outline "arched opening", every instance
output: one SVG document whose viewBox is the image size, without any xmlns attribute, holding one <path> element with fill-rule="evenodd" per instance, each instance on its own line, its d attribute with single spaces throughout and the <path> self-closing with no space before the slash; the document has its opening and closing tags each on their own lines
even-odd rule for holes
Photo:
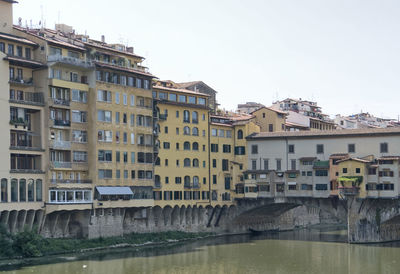
<svg viewBox="0 0 400 274">
<path fill-rule="evenodd" d="M 199 131 L 197 127 L 194 127 L 192 130 L 192 135 L 194 136 L 198 136 L 199 135 Z"/>
<path fill-rule="evenodd" d="M 190 142 L 184 142 L 184 150 L 190 150 Z"/>
<path fill-rule="evenodd" d="M 26 179 L 20 179 L 19 182 L 19 201 L 21 202 L 25 202 L 26 200 Z"/>
<path fill-rule="evenodd" d="M 243 139 L 243 131 L 242 130 L 238 130 L 237 134 L 237 138 L 239 139 Z"/>
<path fill-rule="evenodd" d="M 197 125 L 198 121 L 198 112 L 197 111 L 193 111 L 192 114 L 192 123 L 196 123 Z"/>
<path fill-rule="evenodd" d="M 199 167 L 199 160 L 195 158 L 194 160 L 193 158 L 193 162 L 192 166 L 195 167 Z"/>
<path fill-rule="evenodd" d="M 189 158 L 185 158 L 184 161 L 184 167 L 190 167 L 191 162 Z"/>
<path fill-rule="evenodd" d="M 192 150 L 198 151 L 199 149 L 199 144 L 197 142 L 193 142 L 192 146 Z"/>
<path fill-rule="evenodd" d="M 190 112 L 188 110 L 184 110 L 183 115 L 183 122 L 188 123 L 190 123 Z"/>
<path fill-rule="evenodd" d="M 6 178 L 2 178 L 1 181 L 1 202 L 7 202 L 8 200 L 8 182 Z"/>
<path fill-rule="evenodd" d="M 190 135 L 190 128 L 187 126 L 186 125 L 183 129 L 183 134 L 186 135 Z"/>
<path fill-rule="evenodd" d="M 34 181 L 33 179 L 29 179 L 28 182 L 27 188 L 28 192 L 28 200 L 29 202 L 33 202 L 35 197 L 34 194 L 35 190 Z"/>
<path fill-rule="evenodd" d="M 37 179 L 36 182 L 36 201 L 42 201 L 43 199 L 42 181 L 41 179 Z"/>
</svg>

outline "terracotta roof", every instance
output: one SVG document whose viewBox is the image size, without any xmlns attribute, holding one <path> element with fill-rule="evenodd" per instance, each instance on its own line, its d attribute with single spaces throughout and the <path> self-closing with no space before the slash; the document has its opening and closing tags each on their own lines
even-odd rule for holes
<svg viewBox="0 0 400 274">
<path fill-rule="evenodd" d="M 210 97 L 210 95 L 198 92 L 196 92 L 189 90 L 185 89 L 171 88 L 160 86 L 155 85 L 154 87 L 153 85 L 153 89 L 158 89 L 168 91 L 178 92 L 190 94 L 204 96 L 206 97 Z"/>
<path fill-rule="evenodd" d="M 177 83 L 176 84 L 182 88 L 186 88 L 185 89 L 190 87 L 194 85 L 200 84 L 204 85 L 210 89 L 211 89 L 216 93 L 217 93 L 216 90 L 215 90 L 206 84 L 202 81 L 191 81 L 193 82 L 189 82 Z"/>
<path fill-rule="evenodd" d="M 18 63 L 28 64 L 30 66 L 38 68 L 46 66 L 38 61 L 30 60 L 23 58 L 12 56 L 8 56 L 3 59 L 6 60 L 13 62 Z"/>
<path fill-rule="evenodd" d="M 95 61 L 96 66 L 102 67 L 104 68 L 108 68 L 110 69 L 122 71 L 129 72 L 142 75 L 152 77 L 156 77 L 150 73 L 138 70 L 132 68 L 128 68 L 115 65 L 114 65 L 107 63 L 99 62 Z"/>
<path fill-rule="evenodd" d="M 379 157 L 378 160 L 400 160 L 400 156 L 381 156 L 383 157 Z"/>
<path fill-rule="evenodd" d="M 232 127 L 234 126 L 232 124 L 228 124 L 213 122 L 210 123 L 210 124 L 219 126 Z M 214 136 L 212 137 L 216 137 L 218 136 Z"/>
<path fill-rule="evenodd" d="M 348 161 L 355 161 L 365 163 L 370 163 L 372 162 L 364 159 L 358 158 L 345 158 L 347 159 L 343 159 L 336 162 L 338 163 Z"/>
<path fill-rule="evenodd" d="M 347 153 L 334 153 L 336 154 L 332 154 L 331 153 L 330 158 L 334 159 L 338 159 L 345 158 L 349 157 L 349 154 Z"/>
<path fill-rule="evenodd" d="M 21 43 L 29 45 L 36 47 L 38 46 L 38 44 L 34 42 L 24 38 L 23 37 L 19 37 L 17 36 L 4 33 L 1 33 L 0 31 L 0 39 L 4 39 L 7 40 Z"/>
<path fill-rule="evenodd" d="M 290 126 L 297 127 L 306 128 L 310 128 L 307 126 L 291 122 L 286 121 L 285 124 L 285 125 Z"/>
<path fill-rule="evenodd" d="M 263 132 L 251 135 L 246 138 L 250 140 L 265 139 L 290 138 L 333 138 L 338 137 L 361 136 L 370 136 L 393 135 L 400 135 L 400 128 L 380 128 L 378 129 L 350 129 L 336 130 L 314 131 L 298 131 L 290 132 L 292 131 L 278 132 Z"/>
<path fill-rule="evenodd" d="M 258 111 L 262 109 L 265 109 L 273 111 L 277 113 L 283 114 L 285 115 L 289 114 L 287 112 L 279 110 L 269 107 L 267 107 L 263 106 L 249 113 L 252 114 L 253 114 L 253 113 Z"/>
</svg>

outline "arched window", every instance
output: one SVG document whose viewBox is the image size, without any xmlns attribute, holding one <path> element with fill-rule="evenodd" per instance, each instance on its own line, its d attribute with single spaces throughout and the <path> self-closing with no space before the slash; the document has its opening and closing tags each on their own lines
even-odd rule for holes
<svg viewBox="0 0 400 274">
<path fill-rule="evenodd" d="M 41 179 L 37 179 L 36 182 L 36 201 L 42 201 L 42 181 Z"/>
<path fill-rule="evenodd" d="M 190 176 L 185 176 L 184 179 L 184 187 L 190 187 Z"/>
<path fill-rule="evenodd" d="M 191 162 L 189 158 L 185 158 L 184 161 L 184 167 L 190 167 Z"/>
<path fill-rule="evenodd" d="M 190 150 L 190 142 L 184 142 L 184 150 Z"/>
<path fill-rule="evenodd" d="M 193 161 L 192 166 L 195 167 L 199 167 L 199 160 L 195 158 L 194 160 L 193 158 Z"/>
<path fill-rule="evenodd" d="M 26 200 L 26 180 L 24 179 L 20 179 L 19 184 L 19 201 L 21 202 L 25 202 Z"/>
<path fill-rule="evenodd" d="M 8 187 L 7 185 L 8 183 L 6 178 L 2 178 L 1 181 L 1 202 L 7 202 L 8 200 Z"/>
<path fill-rule="evenodd" d="M 16 179 L 12 179 L 11 182 L 11 202 L 18 202 L 18 180 Z"/>
<path fill-rule="evenodd" d="M 194 136 L 198 136 L 199 134 L 198 128 L 196 127 L 195 126 L 192 130 L 192 135 Z"/>
<path fill-rule="evenodd" d="M 160 176 L 159 175 L 155 175 L 154 179 L 155 177 L 155 181 L 156 187 L 160 187 L 161 181 Z"/>
<path fill-rule="evenodd" d="M 195 141 L 192 145 L 192 150 L 198 151 L 199 149 L 199 144 L 196 142 Z"/>
<path fill-rule="evenodd" d="M 194 176 L 193 179 L 193 188 L 199 188 L 199 177 L 198 176 Z"/>
<path fill-rule="evenodd" d="M 183 132 L 184 135 L 190 135 L 190 128 L 187 126 L 185 126 Z"/>
<path fill-rule="evenodd" d="M 198 112 L 197 111 L 193 111 L 192 114 L 192 123 L 196 123 L 197 125 L 198 121 Z"/>
<path fill-rule="evenodd" d="M 237 138 L 239 139 L 243 139 L 243 131 L 242 130 L 238 130 L 237 134 Z"/>
<path fill-rule="evenodd" d="M 183 115 L 183 122 L 188 123 L 190 123 L 190 112 L 188 110 L 184 110 Z"/>
<path fill-rule="evenodd" d="M 34 200 L 34 190 L 35 186 L 34 185 L 34 180 L 29 178 L 27 187 L 28 191 L 28 200 L 29 202 L 33 202 Z"/>
</svg>

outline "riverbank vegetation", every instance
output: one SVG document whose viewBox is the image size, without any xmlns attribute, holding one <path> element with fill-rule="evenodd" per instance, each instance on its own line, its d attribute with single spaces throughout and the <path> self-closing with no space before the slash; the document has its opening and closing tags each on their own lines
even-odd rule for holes
<svg viewBox="0 0 400 274">
<path fill-rule="evenodd" d="M 51 255 L 67 253 L 82 252 L 97 249 L 117 247 L 131 246 L 149 244 L 158 244 L 167 243 L 173 241 L 180 241 L 201 238 L 212 235 L 209 233 L 189 233 L 176 231 L 155 233 L 134 233 L 116 237 L 112 237 L 91 239 L 73 239 L 59 238 L 55 239 L 43 237 L 37 233 L 26 229 L 13 235 L 7 232 L 4 227 L 0 227 L 0 258 L 20 258 L 39 257 L 47 255 Z"/>
</svg>

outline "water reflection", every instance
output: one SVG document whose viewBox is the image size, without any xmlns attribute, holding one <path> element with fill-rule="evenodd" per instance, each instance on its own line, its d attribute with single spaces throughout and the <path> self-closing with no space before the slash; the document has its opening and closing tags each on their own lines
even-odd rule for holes
<svg viewBox="0 0 400 274">
<path fill-rule="evenodd" d="M 394 243 L 382 245 L 350 245 L 345 243 L 347 237 L 345 232 L 341 231 L 336 232 L 315 230 L 300 230 L 296 231 L 266 234 L 256 236 L 246 235 L 237 235 L 206 239 L 192 243 L 174 244 L 162 248 L 158 247 L 150 247 L 139 249 L 126 249 L 110 252 L 94 253 L 78 257 L 73 261 L 64 262 L 68 257 L 49 258 L 49 262 L 41 261 L 39 265 L 11 270 L 5 273 L 114 273 L 255 273 L 397 273 L 400 268 L 399 249 L 399 243 Z"/>
</svg>

